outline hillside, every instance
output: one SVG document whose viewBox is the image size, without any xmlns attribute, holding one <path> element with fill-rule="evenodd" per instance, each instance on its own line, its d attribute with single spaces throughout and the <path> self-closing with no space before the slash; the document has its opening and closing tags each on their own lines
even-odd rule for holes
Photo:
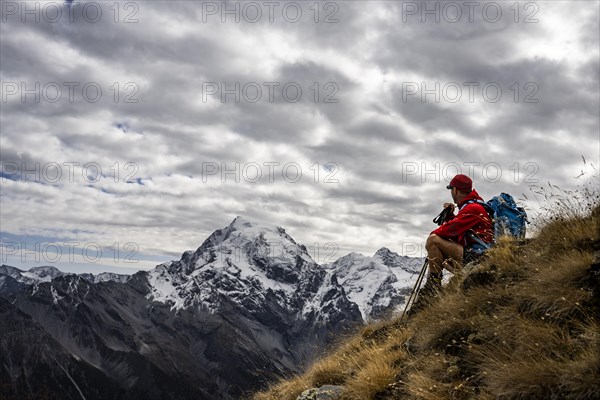
<svg viewBox="0 0 600 400">
<path fill-rule="evenodd" d="M 279 381 L 266 391 L 254 395 L 253 400 L 296 400 L 305 390 L 335 384 L 332 396 L 319 396 L 304 394 L 303 399 L 383 400 L 392 399 L 600 399 L 600 208 L 594 199 L 595 205 L 583 212 L 548 218 L 533 239 L 524 241 L 503 240 L 477 265 L 470 265 L 452 278 L 441 297 L 429 307 L 416 314 L 403 325 L 398 318 L 366 326 L 356 335 L 342 339 L 303 374 Z"/>
</svg>

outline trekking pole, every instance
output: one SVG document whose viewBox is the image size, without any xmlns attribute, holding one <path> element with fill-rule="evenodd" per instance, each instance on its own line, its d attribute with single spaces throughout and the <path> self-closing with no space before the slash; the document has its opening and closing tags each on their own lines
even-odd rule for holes
<svg viewBox="0 0 600 400">
<path fill-rule="evenodd" d="M 410 295 L 407 301 L 403 312 L 400 321 L 403 322 L 407 317 L 407 311 L 411 305 L 415 302 L 422 283 L 427 269 L 428 259 L 426 258 L 422 268 L 416 282 Z"/>
<path fill-rule="evenodd" d="M 412 292 L 407 301 L 402 315 L 400 321 L 403 322 L 408 318 L 407 311 L 411 305 L 412 306 L 416 300 L 427 269 L 428 259 L 426 258 Z M 440 226 L 444 223 L 449 215 L 453 212 L 451 207 L 444 207 L 444 208 L 437 217 L 433 219 L 433 222 Z"/>
</svg>

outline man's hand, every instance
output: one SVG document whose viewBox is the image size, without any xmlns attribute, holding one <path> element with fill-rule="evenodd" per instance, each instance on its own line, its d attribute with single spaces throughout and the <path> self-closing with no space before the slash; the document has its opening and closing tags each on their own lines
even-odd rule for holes
<svg viewBox="0 0 600 400">
<path fill-rule="evenodd" d="M 444 208 L 450 208 L 451 213 L 453 214 L 455 209 L 455 204 L 451 203 L 444 203 Z"/>
</svg>

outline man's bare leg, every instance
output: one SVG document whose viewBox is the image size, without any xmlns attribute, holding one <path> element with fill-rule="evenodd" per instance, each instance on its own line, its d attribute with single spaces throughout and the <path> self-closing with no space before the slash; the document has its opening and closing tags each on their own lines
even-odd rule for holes
<svg viewBox="0 0 600 400">
<path fill-rule="evenodd" d="M 456 269 L 462 267 L 463 253 L 463 247 L 457 243 L 444 239 L 432 233 L 428 238 L 426 242 L 426 247 L 428 254 L 430 273 L 440 274 L 445 266 L 450 272 L 454 273 Z"/>
<path fill-rule="evenodd" d="M 461 245 L 444 239 L 432 233 L 428 238 L 426 242 L 426 248 L 428 253 L 429 273 L 425 285 L 419 292 L 417 299 L 411 308 L 411 312 L 415 312 L 422 308 L 434 298 L 435 298 L 441 289 L 442 275 L 443 267 L 454 273 L 456 270 L 455 266 L 462 266 L 463 249 Z"/>
</svg>

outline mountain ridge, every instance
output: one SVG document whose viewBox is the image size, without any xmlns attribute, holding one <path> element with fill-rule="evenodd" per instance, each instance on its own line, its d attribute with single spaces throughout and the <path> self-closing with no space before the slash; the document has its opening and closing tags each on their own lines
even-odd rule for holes
<svg viewBox="0 0 600 400">
<path fill-rule="evenodd" d="M 338 276 L 341 271 L 317 264 L 308 253 L 306 247 L 298 243 L 282 228 L 237 217 L 227 227 L 218 229 L 208 236 L 197 249 L 183 252 L 180 259 L 160 264 L 148 271 L 140 271 L 124 278 L 106 276 L 92 280 L 90 276 L 60 273 L 49 267 L 32 284 L 25 272 L 5 267 L 0 276 L 0 292 L 10 286 L 2 295 L 17 309 L 30 317 L 69 353 L 99 370 L 112 382 L 120 382 L 118 396 L 160 398 L 170 391 L 183 400 L 190 392 L 199 399 L 234 399 L 267 383 L 268 377 L 297 372 L 300 365 L 306 365 L 336 336 L 363 324 L 366 317 L 372 318 L 375 307 L 367 302 L 358 304 L 350 300 L 360 284 L 355 280 L 350 284 Z M 394 276 L 393 270 L 402 271 L 408 284 L 414 265 L 422 263 L 381 249 L 367 265 L 374 270 L 382 269 Z M 377 278 L 370 293 L 376 300 L 381 314 L 395 307 L 402 298 L 401 287 L 384 286 Z M 170 383 L 160 387 L 153 383 L 160 377 L 165 382 L 174 382 L 179 378 L 178 389 Z M 362 269 L 360 278 L 367 281 L 376 275 Z M 351 273 L 360 265 L 343 264 Z M 27 381 L 29 368 L 19 379 Z M 21 283 L 10 274 L 23 278 Z"/>
</svg>

